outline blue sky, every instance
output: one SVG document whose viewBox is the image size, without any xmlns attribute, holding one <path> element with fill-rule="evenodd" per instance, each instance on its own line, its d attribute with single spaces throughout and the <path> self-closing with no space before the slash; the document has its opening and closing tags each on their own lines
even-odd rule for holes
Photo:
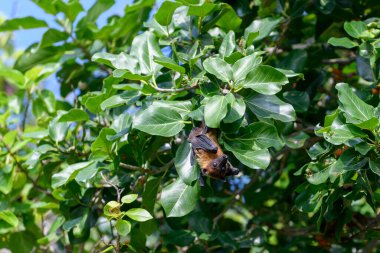
<svg viewBox="0 0 380 253">
<path fill-rule="evenodd" d="M 6 19 L 13 18 L 29 16 L 33 16 L 39 19 L 45 20 L 51 27 L 57 27 L 54 16 L 47 14 L 40 8 L 30 0 L 0 0 L 0 15 L 5 17 Z M 43 34 L 48 28 L 38 28 L 36 29 L 17 31 L 14 32 L 14 41 L 16 48 L 20 49 L 24 49 L 33 43 L 37 42 L 41 39 Z M 132 2 L 132 0 L 115 0 L 115 5 L 101 15 L 98 20 L 98 25 L 101 26 L 105 25 L 108 17 L 115 14 L 122 15 L 124 10 L 125 5 Z M 96 0 L 84 0 L 80 1 L 86 11 L 93 5 Z M 84 15 L 84 11 L 78 16 L 80 17 Z"/>
</svg>

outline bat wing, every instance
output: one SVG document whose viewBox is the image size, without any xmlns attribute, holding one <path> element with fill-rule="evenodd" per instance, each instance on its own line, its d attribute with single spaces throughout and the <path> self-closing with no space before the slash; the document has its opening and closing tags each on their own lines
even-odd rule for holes
<svg viewBox="0 0 380 253">
<path fill-rule="evenodd" d="M 193 149 L 202 149 L 207 152 L 216 153 L 218 149 L 218 148 L 214 143 L 208 136 L 204 134 L 201 134 L 196 136 L 190 140 Z"/>
</svg>

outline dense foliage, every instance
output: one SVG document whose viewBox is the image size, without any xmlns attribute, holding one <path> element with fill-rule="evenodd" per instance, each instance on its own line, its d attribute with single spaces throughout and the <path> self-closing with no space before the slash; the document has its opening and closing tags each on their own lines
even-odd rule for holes
<svg viewBox="0 0 380 253">
<path fill-rule="evenodd" d="M 100 15 L 113 6 L 114 0 L 97 0 L 89 10 L 84 10 L 79 0 L 33 0 L 44 12 L 57 17 L 54 26 L 32 16 L 0 21 L 0 87 L 0 248 L 6 248 L 15 253 L 47 252 L 324 252 L 376 251 L 380 244 L 379 238 L 380 114 L 379 98 L 380 88 L 380 5 L 377 0 L 331 0 L 321 1 L 289 0 L 267 1 L 263 0 L 223 1 L 184 0 L 168 1 L 141 0 L 126 6 L 122 16 L 112 15 L 105 26 L 99 28 L 97 21 Z M 192 128 L 204 121 L 208 127 L 219 129 L 219 141 L 230 162 L 242 172 L 224 182 L 207 178 L 203 187 L 198 184 L 199 168 L 190 164 L 191 147 L 187 139 Z M 12 45 L 12 30 L 47 27 L 41 40 L 18 54 Z M 58 79 L 59 86 L 52 90 L 43 87 L 48 76 Z"/>
</svg>

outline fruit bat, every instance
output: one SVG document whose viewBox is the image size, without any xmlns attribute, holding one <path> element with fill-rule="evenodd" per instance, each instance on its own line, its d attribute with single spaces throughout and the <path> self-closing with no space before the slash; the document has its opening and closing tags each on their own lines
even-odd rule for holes
<svg viewBox="0 0 380 253">
<path fill-rule="evenodd" d="M 199 180 L 202 187 L 204 184 L 202 176 L 206 176 L 217 179 L 224 180 L 228 176 L 236 175 L 240 172 L 238 169 L 233 167 L 228 160 L 228 156 L 224 154 L 218 142 L 216 129 L 208 128 L 203 121 L 200 127 L 194 127 L 190 133 L 188 140 L 191 144 L 192 148 L 191 161 L 192 166 L 196 159 L 201 169 L 200 174 Z"/>
</svg>

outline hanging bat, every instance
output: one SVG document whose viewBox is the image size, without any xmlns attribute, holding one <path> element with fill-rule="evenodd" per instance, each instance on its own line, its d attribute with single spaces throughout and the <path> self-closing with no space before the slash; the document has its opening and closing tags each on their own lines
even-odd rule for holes
<svg viewBox="0 0 380 253">
<path fill-rule="evenodd" d="M 216 129 L 212 129 L 207 127 L 203 121 L 201 125 L 202 126 L 193 128 L 189 135 L 188 140 L 192 145 L 191 164 L 193 165 L 196 159 L 201 169 L 200 178 L 199 178 L 201 186 L 205 185 L 204 184 L 202 176 L 208 176 L 212 178 L 223 180 L 228 176 L 236 175 L 240 172 L 238 169 L 233 167 L 228 160 L 228 156 L 224 154 L 218 142 L 217 137 Z"/>
</svg>

